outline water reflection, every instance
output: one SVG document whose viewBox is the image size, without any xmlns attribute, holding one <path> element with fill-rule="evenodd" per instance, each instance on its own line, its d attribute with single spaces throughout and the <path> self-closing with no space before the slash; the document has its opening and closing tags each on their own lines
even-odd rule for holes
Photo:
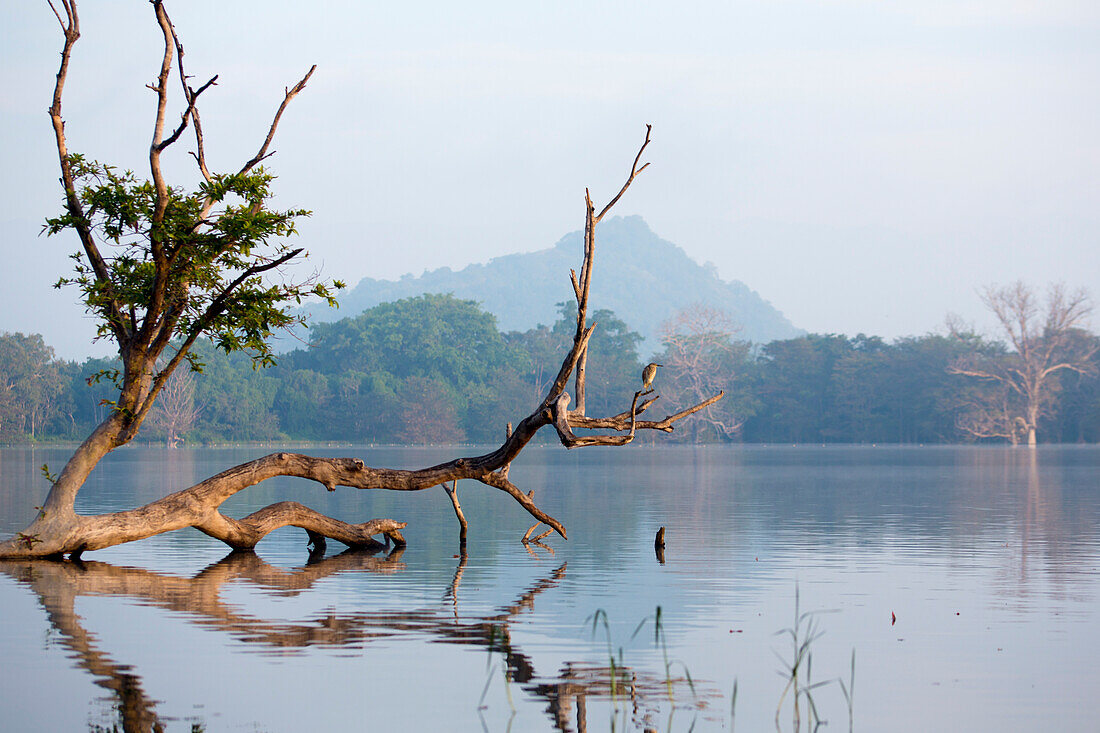
<svg viewBox="0 0 1100 733">
<path fill-rule="evenodd" d="M 1011 554 L 1012 564 L 1006 568 L 1004 583 L 1007 595 L 1025 597 L 1034 594 L 1040 585 L 1054 591 L 1055 598 L 1074 594 L 1073 585 L 1081 568 L 1080 557 L 1085 556 L 1091 522 L 1082 523 L 1071 503 L 1067 507 L 1063 494 L 1063 478 L 1055 474 L 1037 451 L 1016 451 L 1005 464 L 1006 477 L 1003 484 L 1015 494 L 1017 546 Z M 1014 484 L 1011 475 L 1016 477 Z"/>
<path fill-rule="evenodd" d="M 324 558 L 314 554 L 305 566 L 294 569 L 276 568 L 250 551 L 235 551 L 190 578 L 94 561 L 46 560 L 0 561 L 0 571 L 33 591 L 74 662 L 114 696 L 119 726 L 127 733 L 164 731 L 166 722 L 158 716 L 157 703 L 144 690 L 139 670 L 115 660 L 98 642 L 74 607 L 81 596 L 116 596 L 179 614 L 189 623 L 218 630 L 248 644 L 269 651 L 299 650 L 314 646 L 335 647 L 358 646 L 380 637 L 407 634 L 424 636 L 430 641 L 477 647 L 503 660 L 508 680 L 545 705 L 545 712 L 556 730 L 584 732 L 587 728 L 587 702 L 592 699 L 609 701 L 637 728 L 647 727 L 662 709 L 705 710 L 707 702 L 721 696 L 699 680 L 657 677 L 621 664 L 604 666 L 569 662 L 550 675 L 539 674 L 533 661 L 514 640 L 512 626 L 517 617 L 534 608 L 537 597 L 559 584 L 567 572 L 566 562 L 521 591 L 513 601 L 484 616 L 465 616 L 460 613 L 461 581 L 469 556 L 462 553 L 444 597 L 450 612 L 438 608 L 377 612 L 327 613 L 290 622 L 259 618 L 245 613 L 223 599 L 223 592 L 232 582 L 286 597 L 307 593 L 322 579 L 341 572 L 392 573 L 403 571 L 402 548 L 396 548 L 387 555 L 355 550 Z M 204 730 L 202 722 L 192 726 Z M 105 730 L 93 724 L 91 730 Z"/>
<path fill-rule="evenodd" d="M 607 730 L 611 677 L 603 630 L 594 638 L 580 624 L 599 607 L 608 612 L 615 641 L 639 672 L 637 719 L 654 718 L 662 731 L 670 708 L 661 657 L 651 634 L 630 634 L 660 604 L 667 620 L 669 655 L 722 689 L 727 703 L 709 702 L 695 729 L 715 729 L 706 716 L 727 717 L 731 682 L 740 680 L 737 729 L 769 730 L 779 694 L 774 632 L 788 625 L 793 588 L 801 583 L 808 607 L 834 609 L 813 668 L 840 675 L 856 647 L 863 681 L 855 712 L 865 730 L 1026 730 L 1079 728 L 1082 714 L 1095 719 L 1100 583 L 1100 448 L 1044 446 L 1035 451 L 994 447 L 701 449 L 682 447 L 584 453 L 534 450 L 511 470 L 522 483 L 546 488 L 547 509 L 570 527 L 570 542 L 518 544 L 525 516 L 504 516 L 497 495 L 470 490 L 461 499 L 470 524 L 469 557 L 457 556 L 455 514 L 442 492 L 409 496 L 366 492 L 324 494 L 325 508 L 345 520 L 394 515 L 417 529 L 404 555 L 332 555 L 336 546 L 300 567 L 304 536 L 298 529 L 269 537 L 256 555 L 230 556 L 187 578 L 221 553 L 200 533 L 174 533 L 97 555 L 116 563 L 1 565 L 0 600 L 6 631 L 0 639 L 10 675 L 0 698 L 0 728 L 79 730 L 92 676 L 110 691 L 112 721 L 125 715 L 139 731 L 166 720 L 169 730 L 204 718 L 212 729 L 308 729 L 312 720 L 293 701 L 307 694 L 330 705 L 327 729 L 341 729 L 362 705 L 370 704 L 384 727 L 477 729 L 478 698 L 494 665 L 485 714 L 489 731 L 505 730 L 508 713 L 502 667 L 517 708 L 514 729 Z M 132 507 L 254 455 L 226 450 L 131 449 L 97 468 L 81 511 L 99 512 Z M 0 449 L 0 531 L 19 530 L 46 485 L 36 466 L 61 461 L 60 450 Z M 236 496 L 235 516 L 288 497 L 314 501 L 315 487 L 289 482 Z M 38 628 L 51 628 L 84 670 L 58 675 L 59 658 L 38 646 Z M 386 451 L 366 454 L 374 465 L 428 464 L 435 455 Z M 635 719 L 629 689 L 635 672 L 618 670 L 616 700 Z M 55 684 L 57 705 L 33 707 L 40 684 Z M 824 700 L 835 721 L 846 719 L 838 687 Z M 248 680 L 237 692 L 207 680 L 215 663 L 219 678 Z M 654 532 L 667 525 L 665 565 L 656 551 Z M 676 683 L 675 703 L 695 704 L 686 683 Z M 679 709 L 674 730 L 686 730 L 695 711 Z M 172 635 L 154 655 L 145 641 Z M 55 619 L 68 607 L 69 627 Z M 269 689 L 287 690 L 268 704 Z"/>
</svg>

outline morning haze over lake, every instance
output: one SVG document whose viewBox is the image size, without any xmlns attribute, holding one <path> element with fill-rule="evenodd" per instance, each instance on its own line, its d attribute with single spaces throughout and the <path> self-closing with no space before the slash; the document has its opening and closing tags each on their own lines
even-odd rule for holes
<svg viewBox="0 0 1100 733">
<path fill-rule="evenodd" d="M 0 731 L 397 731 L 1036 731 L 1094 729 L 1100 712 L 1100 338 L 1095 329 L 1100 148 L 1094 143 L 1100 84 L 1100 6 L 1071 0 L 860 3 L 467 3 L 93 3 L 42 1 L 1 5 L 0 235 Z"/>
</svg>

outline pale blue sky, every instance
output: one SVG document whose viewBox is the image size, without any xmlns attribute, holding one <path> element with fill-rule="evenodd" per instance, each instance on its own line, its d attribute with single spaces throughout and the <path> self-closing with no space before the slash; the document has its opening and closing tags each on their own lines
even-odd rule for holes
<svg viewBox="0 0 1100 733">
<path fill-rule="evenodd" d="M 230 169 L 252 155 L 283 90 L 315 62 L 319 71 L 285 116 L 269 168 L 279 175 L 279 204 L 313 209 L 300 238 L 326 273 L 354 282 L 365 276 L 389 278 L 446 265 L 456 268 L 511 252 L 544 248 L 583 223 L 583 187 L 603 201 L 619 186 L 648 122 L 654 125 L 649 169 L 615 213 L 643 215 L 655 231 L 729 279 L 742 279 L 805 330 L 897 336 L 936 330 L 949 310 L 983 323 L 976 287 L 1023 278 L 1040 285 L 1058 279 L 1100 295 L 1100 3 L 959 0 L 623 3 L 579 2 L 368 3 L 212 2 L 191 0 L 167 5 L 185 44 L 188 72 L 200 78 L 221 74 L 203 109 L 211 166 Z M 46 110 L 60 47 L 60 30 L 44 1 L 0 6 L 0 163 L 5 171 L 0 219 L 0 330 L 41 332 L 66 358 L 85 355 L 92 329 L 67 291 L 51 290 L 76 240 L 38 238 L 41 220 L 58 209 L 57 165 Z M 149 90 L 160 54 L 151 8 L 144 1 L 100 1 L 82 6 L 83 37 L 77 46 L 64 107 L 72 150 L 141 171 L 153 116 Z M 193 180 L 187 142 L 177 153 L 178 180 Z M 614 262 L 600 261 L 598 277 L 613 276 Z"/>
</svg>

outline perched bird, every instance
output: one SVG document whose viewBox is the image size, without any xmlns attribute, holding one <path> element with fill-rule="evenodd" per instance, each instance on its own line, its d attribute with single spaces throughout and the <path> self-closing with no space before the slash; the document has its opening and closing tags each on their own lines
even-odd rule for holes
<svg viewBox="0 0 1100 733">
<path fill-rule="evenodd" d="M 656 363 L 649 363 L 644 368 L 642 373 L 643 389 L 646 390 L 650 390 L 656 375 L 658 366 L 659 367 L 663 365 Z"/>
</svg>

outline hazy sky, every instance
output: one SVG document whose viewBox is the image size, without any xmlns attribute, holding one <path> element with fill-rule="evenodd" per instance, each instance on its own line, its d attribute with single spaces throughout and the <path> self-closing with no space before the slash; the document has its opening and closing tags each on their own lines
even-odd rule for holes
<svg viewBox="0 0 1100 733">
<path fill-rule="evenodd" d="M 254 153 L 284 90 L 316 62 L 319 70 L 286 114 L 268 168 L 278 175 L 279 205 L 313 209 L 300 238 L 326 273 L 356 283 L 361 277 L 392 278 L 446 265 L 456 268 L 511 252 L 545 248 L 583 224 L 584 186 L 601 202 L 618 189 L 648 123 L 653 123 L 652 164 L 615 213 L 642 215 L 656 232 L 730 279 L 741 279 L 807 331 L 896 336 L 937 330 L 948 310 L 984 324 L 976 287 L 1021 278 L 1039 284 L 1059 280 L 1100 293 L 1100 4 L 1092 0 L 963 0 L 700 2 L 273 2 L 188 0 L 167 5 L 186 48 L 187 70 L 201 81 L 220 73 L 202 108 L 211 168 L 234 169 Z M 41 223 L 62 201 L 47 109 L 62 39 L 45 0 L 0 5 L 0 187 L 0 331 L 41 332 L 63 357 L 89 354 L 92 328 L 69 292 L 50 289 L 76 246 L 75 237 L 39 238 Z M 153 113 L 150 90 L 161 52 L 151 7 L 144 1 L 85 2 L 64 108 L 71 149 L 143 173 Z M 186 141 L 175 153 L 176 181 L 194 181 Z M 614 262 L 602 260 L 596 277 L 614 277 Z"/>
</svg>

